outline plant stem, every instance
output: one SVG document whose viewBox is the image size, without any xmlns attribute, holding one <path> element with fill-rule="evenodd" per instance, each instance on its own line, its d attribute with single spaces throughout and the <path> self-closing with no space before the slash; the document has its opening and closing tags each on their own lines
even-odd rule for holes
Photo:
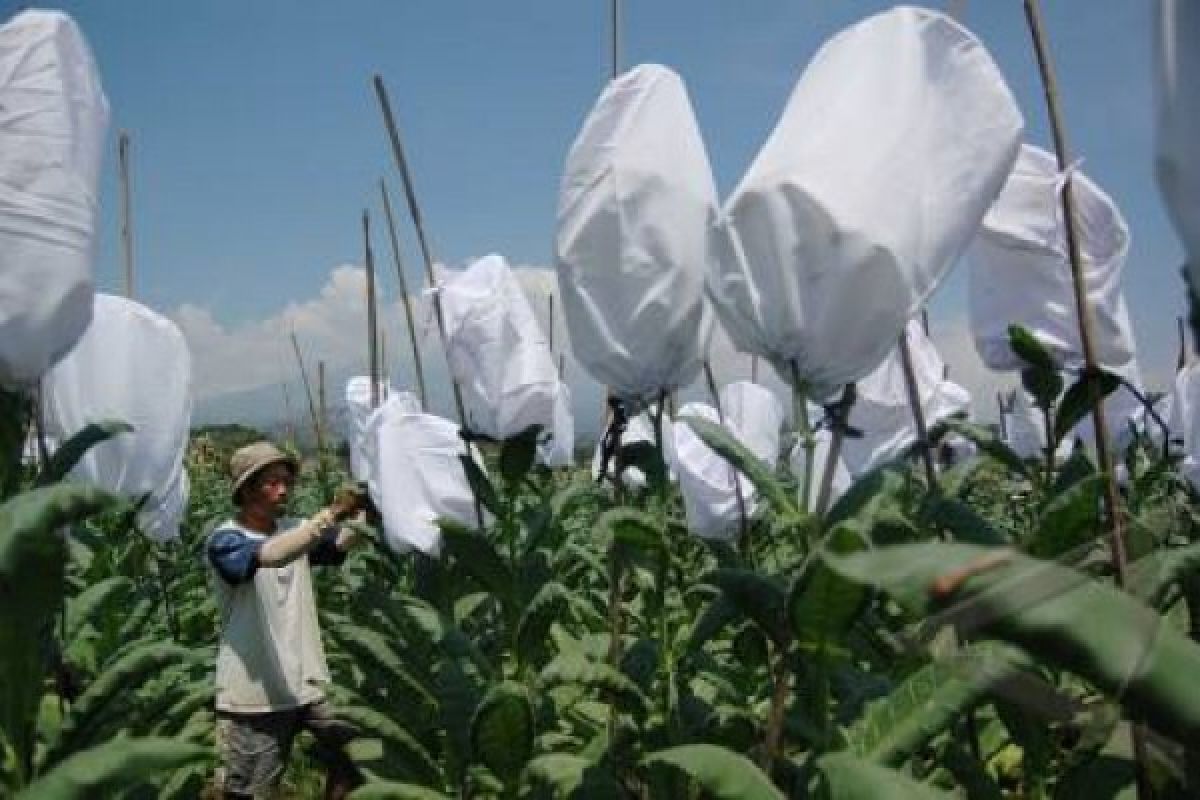
<svg viewBox="0 0 1200 800">
<path fill-rule="evenodd" d="M 760 762 L 760 767 L 769 774 L 778 753 L 782 737 L 782 731 L 789 690 L 789 675 L 785 648 L 775 645 L 775 662 L 773 672 L 773 684 L 762 756 Z"/>
<path fill-rule="evenodd" d="M 812 431 L 807 411 L 807 397 L 801 382 L 797 363 L 793 358 L 790 362 L 794 425 L 805 450 L 805 467 L 801 490 L 805 510 L 811 511 L 813 507 L 811 496 L 816 444 Z"/>
</svg>

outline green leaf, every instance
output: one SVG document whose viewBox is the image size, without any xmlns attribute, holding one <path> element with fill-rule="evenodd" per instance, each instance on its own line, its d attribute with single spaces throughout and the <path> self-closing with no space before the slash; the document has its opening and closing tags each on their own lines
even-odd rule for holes
<svg viewBox="0 0 1200 800">
<path fill-rule="evenodd" d="M 1101 369 L 1092 375 L 1086 373 L 1082 374 L 1063 396 L 1055 420 L 1055 445 L 1071 432 L 1082 419 L 1092 411 L 1091 385 L 1095 385 L 1100 397 L 1106 397 L 1116 391 L 1120 384 L 1120 378 Z"/>
<path fill-rule="evenodd" d="M 356 727 L 361 737 L 375 737 L 383 742 L 385 750 L 385 762 L 388 767 L 401 766 L 404 777 L 411 778 L 431 786 L 442 785 L 442 775 L 437 763 L 421 743 L 410 733 L 393 719 L 375 709 L 360 705 L 340 704 L 337 710 L 338 716 Z"/>
<path fill-rule="evenodd" d="M 525 774 L 530 782 L 550 789 L 554 797 L 576 800 L 607 800 L 621 796 L 621 790 L 613 778 L 611 770 L 585 757 L 563 753 L 552 753 L 534 758 L 526 767 Z"/>
<path fill-rule="evenodd" d="M 980 452 L 997 461 L 1013 473 L 1028 478 L 1032 477 L 1030 466 L 1011 448 L 990 431 L 980 426 L 958 419 L 949 419 L 942 421 L 947 429 L 960 435 L 974 443 Z"/>
<path fill-rule="evenodd" d="M 406 783 L 380 781 L 366 784 L 356 789 L 348 796 L 350 800 L 451 800 L 450 796 L 438 791 L 422 786 Z"/>
<path fill-rule="evenodd" d="M 17 800 L 84 800 L 112 795 L 116 790 L 125 789 L 210 757 L 210 749 L 165 738 L 149 738 L 137 739 L 120 736 L 104 744 L 75 754 L 41 777 L 17 796 Z"/>
<path fill-rule="evenodd" d="M 1040 515 L 1036 529 L 1029 541 L 1025 542 L 1024 549 L 1032 556 L 1045 559 L 1054 559 L 1064 556 L 1080 546 L 1101 538 L 1104 532 L 1101 527 L 1101 503 L 1104 480 L 1101 474 L 1092 474 L 1078 481 L 1069 488 L 1053 496 Z"/>
<path fill-rule="evenodd" d="M 680 419 L 687 423 L 706 445 L 725 459 L 736 469 L 747 477 L 777 515 L 795 514 L 798 510 L 795 500 L 775 477 L 773 470 L 756 456 L 721 425 L 698 417 L 684 416 Z"/>
<path fill-rule="evenodd" d="M 641 470 L 646 477 L 648 485 L 655 488 L 664 485 L 667 479 L 667 468 L 659 449 L 654 443 L 643 441 L 635 441 L 621 446 L 618 452 L 617 462 L 618 466 L 615 471 L 619 474 L 623 474 L 625 469 L 632 467 Z"/>
<path fill-rule="evenodd" d="M 1018 325 L 1010 325 L 1008 329 L 1009 344 L 1014 353 L 1031 367 L 1044 371 L 1059 372 L 1061 368 L 1052 354 L 1028 329 Z"/>
<path fill-rule="evenodd" d="M 529 603 L 519 621 L 517 632 L 517 643 L 518 657 L 523 664 L 531 663 L 537 654 L 544 652 L 550 627 L 560 617 L 565 613 L 569 605 L 570 593 L 563 585 L 557 582 L 551 582 L 544 585 Z"/>
<path fill-rule="evenodd" d="M 423 712 L 436 706 L 436 700 L 428 688 L 411 674 L 404 661 L 383 635 L 371 629 L 351 623 L 343 622 L 335 626 L 329 626 L 327 630 L 343 649 L 349 653 L 360 667 L 370 667 L 380 680 L 386 680 L 389 693 L 399 689 L 403 692 L 405 705 L 416 711 Z"/>
<path fill-rule="evenodd" d="M 658 751 L 647 756 L 640 762 L 644 768 L 660 765 L 681 771 L 698 784 L 708 797 L 718 800 L 783 800 L 784 796 L 764 773 L 746 757 L 722 747 L 708 744 L 690 744 Z"/>
<path fill-rule="evenodd" d="M 1136 784 L 1136 767 L 1131 759 L 1115 755 L 1100 755 L 1070 769 L 1063 775 L 1056 788 L 1055 797 L 1064 800 L 1075 798 L 1087 798 L 1091 800 L 1133 800 L 1137 797 Z"/>
<path fill-rule="evenodd" d="M 927 523 L 947 530 L 956 541 L 987 546 L 1003 546 L 1009 544 L 1008 540 L 969 504 L 956 498 L 947 496 L 938 491 L 926 494 L 921 507 L 921 518 Z"/>
<path fill-rule="evenodd" d="M 513 786 L 533 754 L 535 727 L 532 703 L 527 691 L 522 685 L 512 681 L 504 681 L 492 687 L 482 700 L 471 721 L 471 747 L 474 758 L 484 765 L 506 785 Z"/>
<path fill-rule="evenodd" d="M 1064 383 L 1062 377 L 1058 371 L 1035 368 L 1028 368 L 1021 371 L 1020 375 L 1023 388 L 1032 396 L 1034 404 L 1038 409 L 1049 409 L 1053 410 L 1055 403 L 1062 392 Z"/>
<path fill-rule="evenodd" d="M 119 434 L 134 431 L 133 426 L 118 420 L 106 420 L 89 424 L 56 449 L 48 461 L 42 468 L 37 479 L 37 486 L 48 486 L 64 479 L 90 448 Z"/>
<path fill-rule="evenodd" d="M 626 551 L 654 554 L 663 552 L 665 548 L 665 526 L 660 518 L 646 512 L 627 507 L 616 507 L 603 512 L 596 520 L 596 529 L 620 548 Z"/>
<path fill-rule="evenodd" d="M 21 763 L 28 763 L 32 755 L 34 720 L 42 690 L 43 662 L 42 635 L 61 605 L 64 591 L 64 570 L 67 553 L 65 539 L 57 529 L 78 522 L 116 505 L 116 497 L 91 487 L 74 484 L 62 484 L 19 493 L 0 506 L 0 676 L 0 728 Z"/>
<path fill-rule="evenodd" d="M 1010 676 L 1029 660 L 1013 648 L 980 643 L 964 649 L 944 660 L 931 663 L 911 674 L 887 696 L 869 705 L 865 712 L 846 734 L 850 749 L 860 757 L 892 766 L 900 766 L 928 742 L 946 730 L 964 713 L 980 701 L 988 691 Z"/>
<path fill-rule="evenodd" d="M 70 643 L 79 635 L 82 627 L 111 602 L 119 604 L 128 597 L 134 586 L 132 580 L 120 575 L 116 575 L 101 580 L 88 586 L 84 591 L 71 599 L 68 605 L 65 641 Z"/>
<path fill-rule="evenodd" d="M 800 643 L 824 649 L 828 642 L 840 640 L 864 607 L 867 593 L 860 585 L 831 570 L 818 555 L 812 555 L 807 561 L 788 594 L 787 609 L 792 631 Z M 864 550 L 870 544 L 853 525 L 843 524 L 835 527 L 822 542 L 822 551 L 842 555 Z"/>
<path fill-rule="evenodd" d="M 1195 693 L 1191 676 L 1200 673 L 1200 646 L 1186 638 L 1166 619 L 1127 594 L 1075 570 L 1008 551 L 941 543 L 896 546 L 846 557 L 827 557 L 831 566 L 848 578 L 883 589 L 905 608 L 922 617 L 942 608 L 941 620 L 957 622 L 967 635 L 973 632 L 1016 644 L 1044 663 L 1076 673 L 1117 699 L 1134 718 L 1143 719 L 1164 733 L 1185 739 L 1200 735 L 1200 696 Z"/>
<path fill-rule="evenodd" d="M 827 800 L 948 800 L 951 796 L 915 781 L 903 773 L 857 758 L 846 751 L 822 756 L 816 763 L 825 779 Z"/>
<path fill-rule="evenodd" d="M 1163 548 L 1141 558 L 1129 566 L 1127 587 L 1130 592 L 1148 605 L 1157 608 L 1164 601 L 1171 586 L 1183 578 L 1196 572 L 1200 567 L 1200 543 L 1174 548 Z"/>
<path fill-rule="evenodd" d="M 577 685 L 605 693 L 620 708 L 638 713 L 646 708 L 647 700 L 636 684 L 623 674 L 609 665 L 589 660 L 576 655 L 564 654 L 556 658 L 542 670 L 538 678 L 538 687 L 544 690 L 563 685 Z"/>
<path fill-rule="evenodd" d="M 501 603 L 508 605 L 516 602 L 514 578 L 506 562 L 489 539 L 456 521 L 446 518 L 438 518 L 438 524 L 441 531 L 443 552 L 453 558 L 458 567 L 480 583 L 483 588 L 494 595 Z"/>
<path fill-rule="evenodd" d="M 499 515 L 500 511 L 499 497 L 493 484 L 482 468 L 472 455 L 466 454 L 458 456 L 475 498 L 482 507 L 493 514 Z"/>
<path fill-rule="evenodd" d="M 787 611 L 787 598 L 781 588 L 767 577 L 747 569 L 717 569 L 703 578 L 704 582 L 717 586 L 734 607 L 755 624 L 778 645 L 785 645 L 790 639 Z"/>
<path fill-rule="evenodd" d="M 541 426 L 536 424 L 528 427 L 516 435 L 505 440 L 502 445 L 499 460 L 500 472 L 507 487 L 517 487 L 528 473 L 535 461 L 538 441 L 541 431 Z"/>
</svg>

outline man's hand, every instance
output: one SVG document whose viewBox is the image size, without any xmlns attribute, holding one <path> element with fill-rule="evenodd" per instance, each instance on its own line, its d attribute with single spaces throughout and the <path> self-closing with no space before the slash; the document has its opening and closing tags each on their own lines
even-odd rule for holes
<svg viewBox="0 0 1200 800">
<path fill-rule="evenodd" d="M 329 509 L 333 512 L 336 522 L 341 522 L 355 515 L 369 505 L 369 497 L 364 489 L 356 485 L 347 485 L 338 490 Z"/>
</svg>

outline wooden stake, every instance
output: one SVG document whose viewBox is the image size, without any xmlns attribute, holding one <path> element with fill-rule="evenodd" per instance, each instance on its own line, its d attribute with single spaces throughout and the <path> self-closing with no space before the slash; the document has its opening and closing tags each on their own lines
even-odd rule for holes
<svg viewBox="0 0 1200 800">
<path fill-rule="evenodd" d="M 548 338 L 548 344 L 552 357 L 554 354 L 554 298 L 553 292 L 547 292 L 548 312 L 548 317 L 549 321 L 548 328 L 549 333 Z"/>
<path fill-rule="evenodd" d="M 1059 171 L 1064 174 L 1061 201 L 1068 253 L 1071 265 L 1078 325 L 1086 370 L 1091 374 L 1098 370 L 1091 328 L 1091 310 L 1087 300 L 1079 238 L 1076 227 L 1072 180 L 1069 171 L 1070 155 L 1059 104 L 1057 85 L 1042 21 L 1038 0 L 1024 0 L 1024 8 L 1042 81 Z M 1105 508 L 1110 528 L 1111 558 L 1118 586 L 1124 587 L 1127 579 L 1127 560 L 1118 493 L 1109 444 L 1109 434 L 1104 413 L 1104 400 L 1096 381 L 1089 381 L 1097 461 L 1104 477 Z M 1147 754 L 1142 727 L 1136 723 L 1132 729 L 1132 741 L 1137 780 L 1138 798 L 1147 800 L 1154 795 L 1147 772 Z"/>
<path fill-rule="evenodd" d="M 831 501 L 833 479 L 839 462 L 845 434 L 845 427 L 840 423 L 834 425 L 831 436 L 831 440 L 824 470 L 818 492 L 817 501 L 814 509 L 818 516 L 824 516 Z M 845 386 L 839 405 L 847 416 L 856 399 L 856 384 L 850 383 Z M 807 495 L 804 502 L 808 503 Z"/>
<path fill-rule="evenodd" d="M 1006 443 L 1008 440 L 1007 422 L 1006 417 L 1009 410 L 1006 407 L 1003 398 L 1002 393 L 997 392 L 996 397 L 999 415 L 999 426 L 1001 437 Z"/>
<path fill-rule="evenodd" d="M 295 332 L 291 330 L 290 336 L 293 349 L 306 393 L 318 454 L 322 453 L 324 449 L 323 434 L 317 413 L 315 401 L 312 389 Z"/>
<path fill-rule="evenodd" d="M 758 365 L 759 361 L 758 357 L 752 355 L 750 363 L 750 377 L 752 382 L 757 383 L 758 381 Z"/>
<path fill-rule="evenodd" d="M 328 421 L 327 413 L 326 390 L 326 372 L 324 360 L 318 360 L 318 377 L 317 381 L 318 399 L 318 418 L 320 426 L 322 430 L 326 429 Z"/>
<path fill-rule="evenodd" d="M 120 215 L 120 229 L 124 266 L 124 296 L 130 299 L 134 298 L 134 263 L 131 200 L 131 187 L 129 157 L 130 139 L 128 132 L 122 131 L 119 135 L 118 141 L 119 175 L 121 195 Z"/>
<path fill-rule="evenodd" d="M 370 240 L 369 215 L 365 209 L 362 214 L 362 226 L 364 241 L 364 251 L 366 278 L 367 329 L 368 361 L 370 381 L 370 398 L 371 408 L 377 408 L 379 404 L 379 369 L 375 279 L 373 256 Z"/>
<path fill-rule="evenodd" d="M 420 401 L 422 410 L 428 410 L 428 399 L 424 374 L 411 299 L 404 272 L 393 213 L 385 181 L 381 177 L 380 187 L 384 210 L 389 232 L 389 238 L 405 312 L 406 323 L 411 345 Z"/>
<path fill-rule="evenodd" d="M 427 282 L 430 289 L 436 289 L 436 282 L 433 270 L 434 261 L 426 235 L 416 196 L 415 189 L 404 154 L 400 136 L 382 78 L 377 73 L 372 79 L 390 140 L 394 159 L 401 176 L 410 213 L 417 235 L 425 266 Z M 466 428 L 466 415 L 460 385 L 449 362 L 449 353 L 446 339 L 445 324 L 440 296 L 435 290 L 433 297 L 435 316 L 441 341 L 446 355 L 460 427 Z"/>
<path fill-rule="evenodd" d="M 937 475 L 929 442 L 925 417 L 921 403 L 912 361 L 911 351 L 907 337 L 907 328 L 899 337 L 898 342 L 907 395 L 917 434 L 917 443 L 925 469 L 928 490 L 933 491 L 937 485 Z"/>
<path fill-rule="evenodd" d="M 615 80 L 620 73 L 620 41 L 621 15 L 620 0 L 610 0 L 610 78 Z"/>
<path fill-rule="evenodd" d="M 1187 365 L 1189 357 L 1185 322 L 1182 316 L 1177 318 L 1179 346 L 1178 344 L 1177 372 L 1182 371 Z"/>
</svg>

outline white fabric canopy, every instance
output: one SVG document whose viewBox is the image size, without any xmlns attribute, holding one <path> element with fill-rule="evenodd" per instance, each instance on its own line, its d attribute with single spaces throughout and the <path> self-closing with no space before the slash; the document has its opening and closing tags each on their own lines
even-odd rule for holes
<svg viewBox="0 0 1200 800">
<path fill-rule="evenodd" d="M 538 450 L 538 458 L 545 466 L 555 468 L 572 466 L 574 462 L 574 448 L 575 444 L 574 421 L 571 403 L 571 394 L 568 386 L 565 382 L 559 381 L 554 396 L 552 433 L 551 437 L 540 444 Z"/>
<path fill-rule="evenodd" d="M 61 12 L 25 11 L 0 27 L 0 385 L 12 388 L 27 387 L 70 350 L 90 323 L 93 299 L 92 266 L 97 210 L 97 182 L 108 119 L 108 106 L 91 52 L 73 20 Z"/>
<path fill-rule="evenodd" d="M 1026 144 L 999 198 L 986 217 L 969 253 L 971 262 L 969 302 L 972 331 L 981 359 L 994 370 L 1018 370 L 1026 365 L 1008 346 L 1008 326 L 1016 323 L 1027 328 L 1067 366 L 1080 367 L 1082 360 L 1072 278 L 1061 209 L 1062 180 L 1053 155 Z M 1082 173 L 1074 172 L 1072 183 L 1096 355 L 1099 365 L 1113 371 L 1123 370 L 1137 357 L 1132 328 L 1120 281 L 1131 238 L 1125 222 L 1113 200 Z"/>
<path fill-rule="evenodd" d="M 547 435 L 563 439 L 569 452 L 573 431 L 570 410 L 548 342 L 518 281 L 506 261 L 500 255 L 490 255 L 474 262 L 462 272 L 443 271 L 439 277 L 441 301 L 446 325 L 448 353 L 453 370 L 462 387 L 470 428 L 499 440 L 515 436 L 533 424 L 539 425 Z M 555 423 L 568 426 L 572 429 L 559 431 Z"/>
<path fill-rule="evenodd" d="M 42 378 L 45 424 L 52 438 L 62 442 L 89 423 L 113 418 L 133 425 L 133 432 L 119 435 L 92 448 L 75 467 L 72 477 L 132 499 L 149 492 L 151 498 L 138 519 L 143 531 L 159 540 L 176 539 L 181 516 L 186 506 L 187 480 L 182 474 L 191 419 L 191 358 L 185 339 L 174 323 L 140 304 L 120 297 L 97 293 L 91 324 L 74 349 Z"/>
<path fill-rule="evenodd" d="M 857 384 L 857 399 L 850 413 L 849 424 L 863 433 L 861 438 L 844 438 L 842 456 L 852 475 L 860 475 L 896 458 L 917 440 L 916 426 L 908 399 L 901 355 L 895 344 L 892 352 L 881 365 Z M 910 321 L 906 330 L 916 384 L 927 427 L 932 428 L 938 421 L 955 414 L 968 412 L 971 398 L 968 391 L 945 378 L 945 365 L 919 322 Z"/>
<path fill-rule="evenodd" d="M 1173 438 L 1182 439 L 1183 457 L 1180 467 L 1182 474 L 1200 491 L 1200 364 L 1193 363 L 1177 373 L 1171 397 L 1169 429 Z"/>
<path fill-rule="evenodd" d="M 828 399 L 840 386 L 863 378 L 885 358 L 909 319 L 920 309 L 966 247 L 1010 171 L 1021 137 L 1023 120 L 998 68 L 978 40 L 946 15 L 924 9 L 901 7 L 872 17 L 838 34 L 824 45 L 802 75 L 776 127 L 725 206 L 726 222 L 718 269 L 710 279 L 711 295 L 737 348 L 769 359 L 783 378 L 790 379 L 790 362 L 795 361 L 800 377 L 817 399 Z"/>
<path fill-rule="evenodd" d="M 369 486 L 373 501 L 383 516 L 385 539 L 395 551 L 404 552 L 414 548 L 428 555 L 438 555 L 442 536 L 435 520 L 443 516 L 472 528 L 478 528 L 474 496 L 459 457 L 468 452 L 457 425 L 439 416 L 409 411 L 402 399 L 392 398 L 375 412 L 368 426 L 374 436 L 376 465 Z M 474 454 L 482 469 L 482 461 Z"/>
<path fill-rule="evenodd" d="M 1194 286 L 1200 291 L 1200 5 L 1193 0 L 1157 0 L 1155 27 L 1156 64 L 1157 134 L 1155 167 L 1159 186 L 1168 211 L 1184 245 Z"/>
<path fill-rule="evenodd" d="M 682 80 L 670 70 L 658 65 L 640 65 L 608 84 L 572 146 L 566 162 L 558 203 L 555 255 L 560 290 L 575 357 L 594 378 L 618 396 L 638 402 L 689 383 L 699 371 L 711 332 L 711 315 L 704 296 L 705 276 L 713 259 L 717 219 L 717 199 L 711 169 Z"/>
<path fill-rule="evenodd" d="M 708 447 L 684 420 L 688 415 L 719 423 L 719 415 L 715 409 L 705 403 L 689 403 L 680 408 L 679 419 L 672 424 L 674 444 L 671 463 L 677 474 L 690 533 L 708 539 L 732 540 L 740 533 L 741 517 L 737 494 L 740 487 L 747 518 L 757 510 L 758 499 L 754 485 L 735 470 L 724 458 Z M 726 429 L 758 458 L 774 468 L 778 461 L 783 410 L 774 393 L 747 380 L 725 385 L 720 394 Z"/>
<path fill-rule="evenodd" d="M 376 442 L 373 432 L 373 422 L 378 410 L 371 407 L 370 376 L 354 376 L 348 380 L 345 392 L 347 423 L 346 437 L 349 451 L 351 475 L 357 480 L 369 482 L 373 477 L 376 455 L 375 450 Z M 378 391 L 381 406 L 390 403 L 409 413 L 421 412 L 420 402 L 415 394 L 405 391 L 396 391 L 388 384 L 381 382 Z"/>
</svg>

